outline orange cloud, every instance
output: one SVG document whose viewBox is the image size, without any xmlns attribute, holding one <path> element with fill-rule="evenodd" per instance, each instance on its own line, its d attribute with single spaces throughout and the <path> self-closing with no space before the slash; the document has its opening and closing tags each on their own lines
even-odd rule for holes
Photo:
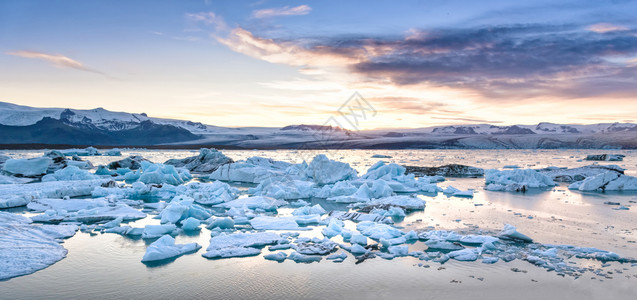
<svg viewBox="0 0 637 300">
<path fill-rule="evenodd" d="M 88 68 L 81 63 L 68 57 L 58 54 L 50 54 L 32 51 L 20 50 L 21 51 L 8 52 L 5 54 L 27 58 L 38 59 L 47 61 L 51 63 L 57 67 L 64 68 L 70 68 L 78 70 L 96 73 L 101 74 L 105 74 L 101 72 L 93 69 Z"/>
</svg>

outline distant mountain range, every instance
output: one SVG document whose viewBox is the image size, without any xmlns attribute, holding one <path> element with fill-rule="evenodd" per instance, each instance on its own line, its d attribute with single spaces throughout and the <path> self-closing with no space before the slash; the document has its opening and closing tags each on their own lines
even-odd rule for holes
<svg viewBox="0 0 637 300">
<path fill-rule="evenodd" d="M 586 125 L 573 125 L 546 123 L 526 125 L 498 126 L 487 124 L 443 126 L 409 129 L 350 131 L 336 127 L 316 125 L 291 125 L 280 128 L 264 127 L 231 128 L 208 125 L 197 122 L 149 117 L 143 113 L 112 112 L 101 108 L 85 110 L 58 108 L 36 108 L 0 102 L 0 144 L 8 145 L 14 144 L 140 146 L 162 145 L 166 147 L 193 146 L 210 146 L 254 149 L 303 148 L 310 149 L 333 148 L 376 148 L 397 149 L 408 148 L 499 149 L 608 148 L 637 149 L 637 124 L 623 123 L 606 123 Z"/>
</svg>

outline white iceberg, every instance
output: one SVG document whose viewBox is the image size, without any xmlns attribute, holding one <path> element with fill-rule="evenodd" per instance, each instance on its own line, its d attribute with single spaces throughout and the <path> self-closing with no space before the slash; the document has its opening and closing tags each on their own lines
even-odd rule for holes
<svg viewBox="0 0 637 300">
<path fill-rule="evenodd" d="M 260 216 L 254 218 L 249 221 L 251 225 L 254 229 L 261 230 L 310 230 L 310 228 L 304 227 L 300 227 L 295 218 L 291 217 L 276 217 L 264 216 Z"/>
<path fill-rule="evenodd" d="M 96 175 L 92 174 L 85 170 L 83 170 L 75 166 L 68 166 L 63 169 L 55 171 L 53 174 L 48 174 L 42 177 L 42 182 L 57 181 L 65 181 L 86 180 L 91 180 L 100 179 L 100 177 Z"/>
<path fill-rule="evenodd" d="M 242 208 L 254 210 L 255 209 L 261 209 L 267 211 L 275 211 L 279 207 L 287 204 L 287 202 L 268 197 L 260 196 L 241 198 L 227 202 L 216 205 L 216 207 L 231 208 Z"/>
<path fill-rule="evenodd" d="M 485 189 L 493 191 L 521 191 L 523 192 L 531 188 L 545 188 L 552 187 L 557 185 L 550 177 L 532 169 L 522 169 L 506 170 L 502 171 L 494 169 L 485 170 L 485 182 L 486 186 Z"/>
<path fill-rule="evenodd" d="M 223 258 L 249 256 L 257 255 L 261 253 L 260 247 L 279 243 L 282 244 L 289 243 L 286 239 L 275 233 L 269 232 L 260 232 L 256 233 L 243 233 L 223 234 L 212 237 L 206 253 L 202 255 L 207 258 Z"/>
<path fill-rule="evenodd" d="M 637 190 L 637 177 L 625 175 L 612 171 L 609 171 L 593 176 L 587 178 L 582 181 L 576 182 L 569 185 L 569 189 L 574 189 L 582 191 L 632 191 Z"/>
<path fill-rule="evenodd" d="M 287 258 L 287 254 L 283 252 L 276 252 L 278 253 L 267 254 L 269 255 L 264 255 L 264 259 L 269 260 L 280 262 L 282 262 Z"/>
<path fill-rule="evenodd" d="M 255 183 L 260 183 L 269 178 L 284 176 L 292 164 L 286 162 L 278 161 L 260 157 L 252 157 L 243 162 L 238 162 L 222 165 L 209 175 L 209 179 L 216 180 Z"/>
<path fill-rule="evenodd" d="M 145 239 L 151 239 L 160 237 L 166 235 L 166 234 L 170 234 L 177 229 L 176 225 L 172 224 L 167 224 L 163 225 L 146 225 L 143 230 L 142 234 L 142 238 Z"/>
<path fill-rule="evenodd" d="M 356 179 L 357 173 L 349 164 L 331 160 L 323 154 L 319 154 L 313 158 L 305 171 L 306 176 L 311 179 L 316 183 L 320 185 L 331 184 L 335 183 L 339 181 Z"/>
<path fill-rule="evenodd" d="M 38 158 L 22 159 L 9 159 L 4 162 L 3 167 L 3 171 L 16 175 L 28 177 L 39 176 L 47 173 L 47 170 L 52 161 L 49 157 L 39 157 Z"/>
<path fill-rule="evenodd" d="M 49 198 L 58 198 L 71 197 L 90 196 L 94 188 L 112 184 L 112 181 L 101 179 L 98 180 L 74 181 L 66 181 L 44 182 L 22 184 L 0 185 L 0 195 L 4 195 L 0 199 L 0 208 L 5 208 L 22 206 L 26 205 L 34 199 Z"/>
<path fill-rule="evenodd" d="M 358 223 L 356 228 L 362 234 L 370 238 L 375 240 L 386 239 L 391 239 L 395 238 L 402 237 L 405 233 L 391 226 L 368 221 L 363 221 L 365 222 Z"/>
<path fill-rule="evenodd" d="M 177 257 L 187 253 L 193 253 L 201 249 L 201 246 L 196 243 L 180 244 L 175 244 L 175 239 L 169 235 L 163 235 L 163 236 L 148 246 L 144 255 L 141 262 L 148 262 L 162 260 Z"/>
</svg>

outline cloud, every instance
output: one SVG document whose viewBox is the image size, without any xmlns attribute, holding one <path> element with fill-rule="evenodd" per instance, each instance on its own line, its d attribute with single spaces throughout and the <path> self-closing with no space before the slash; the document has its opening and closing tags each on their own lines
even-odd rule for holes
<svg viewBox="0 0 637 300">
<path fill-rule="evenodd" d="M 185 31 L 201 31 L 201 29 L 197 27 L 199 23 L 209 26 L 213 26 L 216 31 L 226 31 L 229 29 L 227 24 L 223 18 L 213 12 L 202 12 L 198 13 L 186 13 L 185 16 L 187 21 L 191 23 Z"/>
<path fill-rule="evenodd" d="M 609 23 L 597 23 L 586 28 L 587 30 L 599 33 L 603 33 L 615 31 L 621 31 L 628 30 L 628 28 L 623 26 L 611 24 Z"/>
<path fill-rule="evenodd" d="M 22 50 L 17 51 L 9 52 L 5 54 L 27 58 L 38 59 L 47 61 L 53 64 L 54 66 L 62 68 L 70 68 L 82 71 L 90 72 L 105 75 L 103 72 L 96 70 L 88 68 L 81 63 L 68 57 L 58 54 L 50 54 L 32 51 Z"/>
<path fill-rule="evenodd" d="M 450 87 L 476 91 L 488 98 L 513 100 L 550 94 L 566 97 L 577 97 L 584 96 L 578 90 L 594 91 L 595 95 L 624 92 L 636 96 L 637 81 L 630 71 L 635 67 L 630 62 L 621 64 L 612 62 L 612 58 L 633 57 L 637 54 L 637 30 L 607 31 L 603 33 L 579 30 L 576 26 L 527 24 L 473 28 L 459 28 L 409 31 L 407 36 L 354 36 L 298 39 L 288 40 L 262 38 L 242 28 L 236 28 L 221 42 L 236 51 L 262 60 L 307 68 L 320 67 L 342 67 L 370 82 L 389 83 L 397 86 L 424 85 L 434 87 Z"/>
<path fill-rule="evenodd" d="M 273 8 L 257 10 L 253 11 L 252 16 L 254 18 L 267 18 L 281 16 L 307 15 L 312 10 L 310 6 L 306 5 L 301 5 L 296 7 L 291 7 L 287 6 L 279 8 Z"/>
</svg>

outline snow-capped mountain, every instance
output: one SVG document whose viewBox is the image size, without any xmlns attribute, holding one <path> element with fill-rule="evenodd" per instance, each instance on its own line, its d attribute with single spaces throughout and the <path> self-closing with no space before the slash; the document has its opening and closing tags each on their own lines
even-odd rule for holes
<svg viewBox="0 0 637 300">
<path fill-rule="evenodd" d="M 316 125 L 291 125 L 280 128 L 264 127 L 253 127 L 231 128 L 208 125 L 197 122 L 149 117 L 144 113 L 113 112 L 100 108 L 86 110 L 62 108 L 37 108 L 0 102 L 0 144 L 62 144 L 85 145 L 129 145 L 133 146 L 154 145 L 192 145 L 247 148 L 394 148 L 601 148 L 637 148 L 637 124 L 623 123 L 608 123 L 585 125 L 542 123 L 535 125 L 522 125 L 500 126 L 488 124 L 441 126 L 423 128 L 350 131 L 336 127 Z"/>
</svg>

